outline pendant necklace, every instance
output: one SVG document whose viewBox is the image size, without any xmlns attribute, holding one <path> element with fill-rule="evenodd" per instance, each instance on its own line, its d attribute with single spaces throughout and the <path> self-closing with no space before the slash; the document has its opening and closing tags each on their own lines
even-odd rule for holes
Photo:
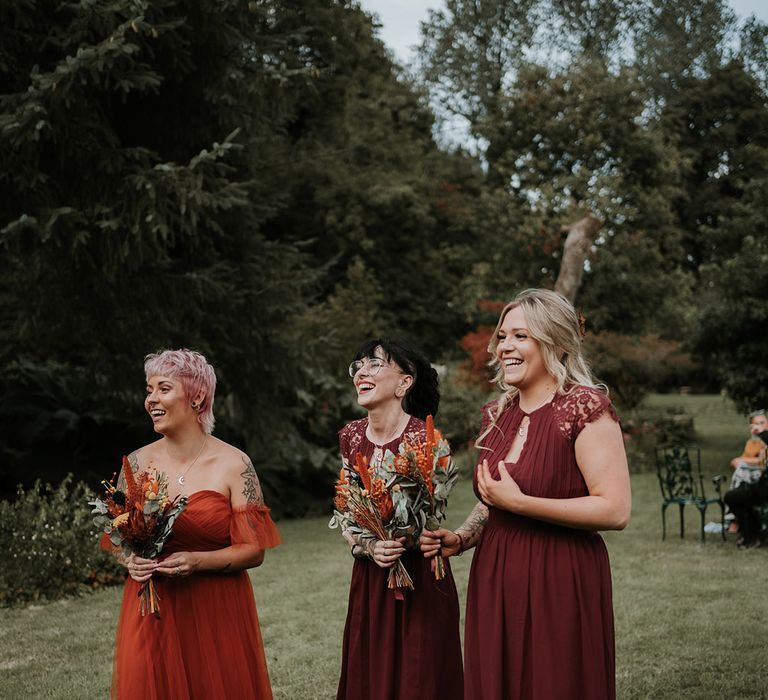
<svg viewBox="0 0 768 700">
<path fill-rule="evenodd" d="M 530 422 L 530 414 L 534 412 L 546 404 L 549 399 L 555 394 L 555 389 L 545 396 L 544 400 L 533 409 L 530 411 L 523 411 L 524 415 L 518 428 L 517 433 L 521 438 L 525 438 L 527 435 Z"/>
<path fill-rule="evenodd" d="M 187 474 L 192 467 L 198 460 L 202 453 L 207 441 L 207 435 L 203 441 L 200 449 L 197 455 L 187 467 L 181 476 L 178 477 L 178 482 L 181 486 L 185 484 L 185 478 Z"/>
<path fill-rule="evenodd" d="M 374 449 L 372 457 L 372 461 L 379 463 L 383 460 L 383 446 L 399 435 L 406 426 L 411 417 L 407 414 L 405 414 L 406 422 L 403 426 L 402 419 L 397 424 L 394 431 L 392 431 L 387 435 L 388 439 L 379 444 L 371 440 L 374 445 Z M 370 429 L 370 422 L 369 427 Z"/>
</svg>

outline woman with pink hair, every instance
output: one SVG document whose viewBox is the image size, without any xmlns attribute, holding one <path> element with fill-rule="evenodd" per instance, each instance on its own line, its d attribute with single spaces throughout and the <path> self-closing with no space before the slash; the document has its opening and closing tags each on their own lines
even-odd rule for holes
<svg viewBox="0 0 768 700">
<path fill-rule="evenodd" d="M 167 477 L 169 496 L 187 495 L 189 505 L 174 523 L 172 534 L 158 560 L 116 555 L 129 571 L 117 632 L 112 691 L 113 698 L 143 697 L 180 700 L 190 698 L 272 698 L 253 592 L 247 570 L 263 563 L 265 550 L 280 543 L 279 535 L 266 507 L 254 467 L 245 453 L 211 435 L 214 425 L 213 407 L 216 383 L 214 368 L 197 351 L 167 350 L 147 356 L 144 367 L 146 379 L 145 408 L 160 438 L 130 454 L 128 460 L 135 474 L 157 469 Z M 137 596 L 142 584 L 152 578 L 161 602 L 161 619 L 139 613 Z"/>
</svg>

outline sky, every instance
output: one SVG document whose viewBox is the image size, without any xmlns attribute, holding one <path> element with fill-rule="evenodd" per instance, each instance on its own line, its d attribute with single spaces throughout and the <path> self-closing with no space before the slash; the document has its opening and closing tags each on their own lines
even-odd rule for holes
<svg viewBox="0 0 768 700">
<path fill-rule="evenodd" d="M 419 22 L 426 19 L 428 9 L 439 9 L 443 7 L 442 0 L 360 0 L 361 6 L 368 12 L 378 14 L 381 24 L 380 37 L 393 51 L 397 59 L 403 63 L 409 62 L 412 54 L 411 47 L 419 43 Z M 730 4 L 739 15 L 744 17 L 753 14 L 763 21 L 768 22 L 768 2 L 764 0 L 731 0 Z"/>
</svg>

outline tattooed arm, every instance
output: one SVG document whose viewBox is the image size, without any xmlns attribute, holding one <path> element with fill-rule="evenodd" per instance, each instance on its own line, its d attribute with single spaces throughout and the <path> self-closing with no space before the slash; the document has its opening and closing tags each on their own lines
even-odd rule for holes
<svg viewBox="0 0 768 700">
<path fill-rule="evenodd" d="M 483 503 L 478 502 L 464 523 L 454 532 L 443 528 L 433 531 L 423 530 L 420 540 L 420 547 L 425 557 L 430 558 L 439 554 L 444 557 L 459 555 L 468 549 L 477 545 L 488 519 L 488 508 Z"/>
<path fill-rule="evenodd" d="M 265 551 L 254 544 L 242 543 L 211 551 L 179 552 L 172 554 L 157 567 L 157 572 L 164 575 L 178 577 L 201 571 L 216 573 L 233 573 L 261 565 L 264 559 Z M 238 451 L 237 459 L 232 461 L 227 468 L 230 474 L 230 504 L 233 509 L 264 506 L 263 494 L 253 464 L 247 456 Z"/>
<path fill-rule="evenodd" d="M 479 501 L 465 521 L 454 533 L 460 535 L 463 542 L 463 547 L 462 551 L 474 547 L 479 541 L 488 519 L 488 507 Z"/>
<path fill-rule="evenodd" d="M 245 505 L 253 505 L 264 506 L 263 496 L 259 481 L 252 463 L 246 455 L 242 455 L 241 460 L 243 469 L 240 473 L 242 484 L 241 492 L 242 498 L 233 496 L 232 503 L 243 501 Z M 239 484 L 236 488 L 240 488 Z"/>
</svg>

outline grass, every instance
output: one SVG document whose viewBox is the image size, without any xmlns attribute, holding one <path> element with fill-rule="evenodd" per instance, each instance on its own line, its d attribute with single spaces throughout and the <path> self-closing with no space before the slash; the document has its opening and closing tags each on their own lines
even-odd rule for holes
<svg viewBox="0 0 768 700">
<path fill-rule="evenodd" d="M 605 534 L 612 562 L 616 624 L 618 697 L 622 700 L 707 700 L 768 698 L 764 674 L 765 664 L 764 642 L 768 628 L 768 611 L 764 591 L 768 553 L 765 549 L 738 551 L 731 537 L 726 544 L 713 534 L 699 544 L 696 511 L 686 513 L 686 539 L 677 537 L 673 512 L 667 541 L 662 543 L 658 489 L 653 473 L 633 475 L 633 518 L 625 532 Z M 318 700 L 334 698 L 351 563 L 347 548 L 340 542 L 338 532 L 327 528 L 327 518 L 279 523 L 285 544 L 268 554 L 264 566 L 252 573 L 275 698 L 286 700 Z M 25 698 L 103 698 L 108 696 L 113 638 L 121 590 L 111 589 L 47 605 L 0 611 L 0 697 L 9 700 Z M 721 397 L 659 396 L 648 402 L 656 406 L 681 405 L 694 415 L 705 469 L 709 474 L 726 473 L 729 459 L 740 451 L 746 436 L 746 421 Z M 458 527 L 474 501 L 466 478 L 454 494 L 447 523 Z M 471 558 L 469 554 L 452 561 L 463 602 Z"/>
</svg>

